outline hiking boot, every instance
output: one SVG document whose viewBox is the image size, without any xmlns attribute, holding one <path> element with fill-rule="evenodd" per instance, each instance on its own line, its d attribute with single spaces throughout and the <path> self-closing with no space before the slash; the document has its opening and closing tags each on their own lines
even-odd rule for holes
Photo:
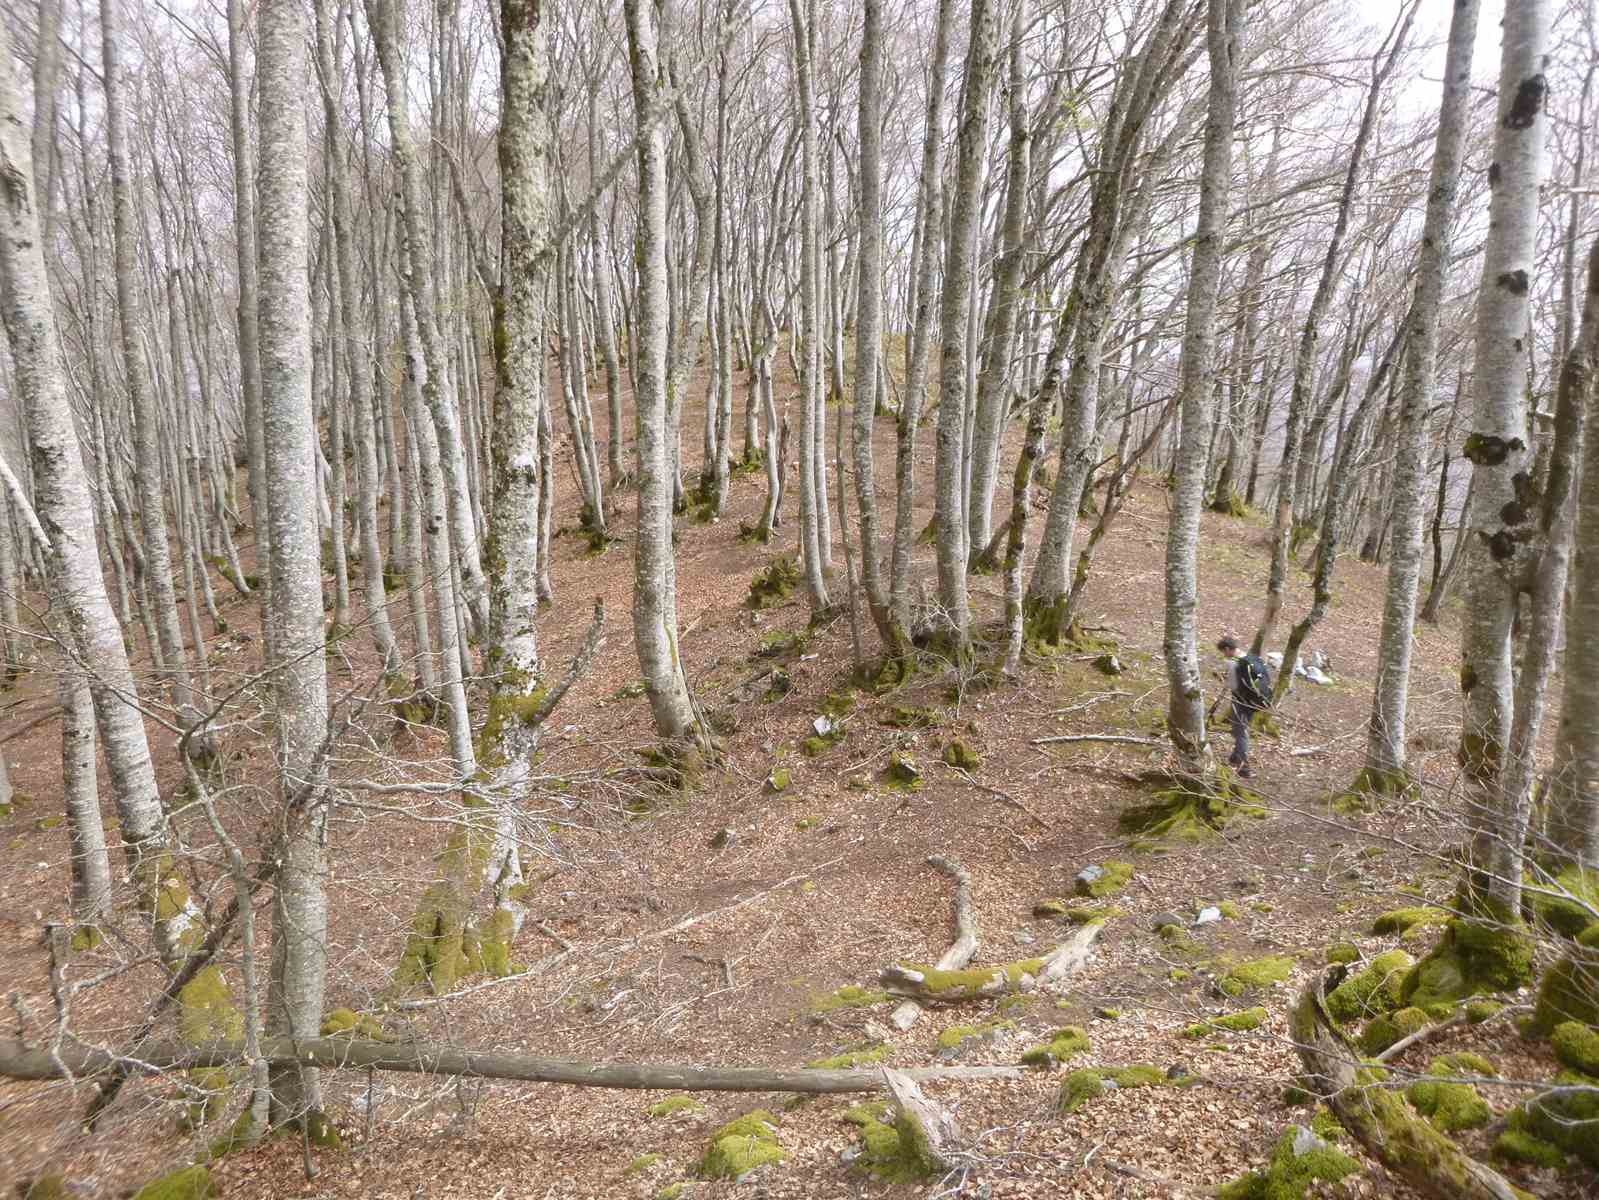
<svg viewBox="0 0 1599 1200">
<path fill-rule="evenodd" d="M 1239 765 L 1236 769 L 1236 773 L 1240 778 L 1247 779 L 1252 778 L 1252 773 L 1250 769 L 1247 765 Z"/>
</svg>

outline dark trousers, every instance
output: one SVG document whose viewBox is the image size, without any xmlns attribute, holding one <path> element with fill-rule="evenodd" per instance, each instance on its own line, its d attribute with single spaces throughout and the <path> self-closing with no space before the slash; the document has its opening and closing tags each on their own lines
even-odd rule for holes
<svg viewBox="0 0 1599 1200">
<path fill-rule="evenodd" d="M 1235 745 L 1229 760 L 1229 765 L 1234 768 L 1248 766 L 1249 740 L 1248 730 L 1255 711 L 1234 698 L 1230 707 L 1230 726 Z"/>
</svg>

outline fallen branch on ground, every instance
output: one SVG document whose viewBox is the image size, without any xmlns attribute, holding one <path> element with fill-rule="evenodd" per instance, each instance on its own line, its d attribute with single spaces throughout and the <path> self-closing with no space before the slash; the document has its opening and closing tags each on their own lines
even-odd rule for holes
<svg viewBox="0 0 1599 1200">
<path fill-rule="evenodd" d="M 935 855 L 927 860 L 929 864 L 950 875 L 955 881 L 956 887 L 954 908 L 957 936 L 955 941 L 938 961 L 937 966 L 940 970 L 954 970 L 966 967 L 976 953 L 979 942 L 971 893 L 969 873 L 956 861 Z M 893 1025 L 901 1031 L 909 1030 L 917 1021 L 922 1011 L 920 1004 L 914 999 L 907 999 L 896 1008 L 890 1018 Z"/>
<path fill-rule="evenodd" d="M 1168 744 L 1165 740 L 1125 735 L 1101 734 L 1081 734 L 1079 735 L 1058 735 L 1030 740 L 1032 745 L 1042 745 L 1093 742 L 1136 745 L 1152 747 L 1164 747 Z"/>
<path fill-rule="evenodd" d="M 1522 1194 L 1497 1172 L 1469 1156 L 1454 1142 L 1411 1111 L 1404 1101 L 1375 1081 L 1367 1071 L 1358 1068 L 1359 1056 L 1350 1048 L 1325 1009 L 1325 973 L 1308 985 L 1293 1008 L 1291 1034 L 1311 1082 L 1308 1091 L 1329 1097 L 1328 1104 L 1341 1125 L 1360 1142 L 1367 1152 L 1404 1180 L 1440 1200 L 1514 1200 Z"/>
<path fill-rule="evenodd" d="M 1058 982 L 1079 970 L 1088 960 L 1094 943 L 1103 928 L 1103 922 L 1091 922 L 1078 930 L 1071 938 L 1044 957 L 984 967 L 952 971 L 916 964 L 901 964 L 884 968 L 880 981 L 888 991 L 924 1002 L 952 1003 L 1030 991 L 1044 984 Z"/>
<path fill-rule="evenodd" d="M 949 1112 L 931 1101 L 923 1094 L 914 1079 L 906 1072 L 882 1068 L 882 1077 L 897 1106 L 899 1115 L 895 1125 L 901 1130 L 901 1145 L 905 1144 L 905 1130 L 909 1125 L 912 1135 L 909 1140 L 914 1154 L 925 1169 L 942 1173 L 954 1169 L 958 1152 L 959 1134 L 953 1118 Z"/>
<path fill-rule="evenodd" d="M 338 1037 L 301 1040 L 271 1036 L 261 1040 L 261 1058 L 269 1064 L 372 1070 L 622 1089 L 749 1092 L 766 1091 L 822 1094 L 883 1091 L 887 1085 L 879 1069 L 828 1070 L 589 1062 L 423 1044 L 395 1044 Z M 237 1065 L 245 1059 L 241 1043 L 224 1042 L 195 1046 L 169 1042 L 149 1043 L 127 1058 L 70 1042 L 54 1053 L 13 1040 L 0 1040 L 0 1076 L 28 1080 L 65 1078 L 63 1067 L 75 1078 L 113 1071 L 119 1076 Z M 920 1082 L 954 1079 L 1020 1079 L 1021 1068 L 1001 1066 L 952 1066 L 908 1070 L 902 1073 Z"/>
</svg>

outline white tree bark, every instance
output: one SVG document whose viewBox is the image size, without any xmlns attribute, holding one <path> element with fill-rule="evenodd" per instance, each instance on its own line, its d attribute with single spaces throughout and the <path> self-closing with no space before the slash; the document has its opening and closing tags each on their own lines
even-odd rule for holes
<svg viewBox="0 0 1599 1200">
<path fill-rule="evenodd" d="M 625 0 L 639 164 L 639 267 L 637 334 L 634 355 L 638 493 L 633 616 L 636 645 L 658 733 L 667 740 L 706 737 L 690 694 L 679 653 L 674 559 L 672 545 L 673 489 L 672 446 L 675 439 L 667 396 L 666 159 L 665 131 L 657 114 L 666 87 L 658 50 L 658 29 L 670 19 L 667 3 L 649 13 L 641 0 Z"/>
<path fill-rule="evenodd" d="M 151 390 L 143 346 L 142 307 L 135 291 L 136 270 L 135 219 L 124 107 L 119 0 L 100 0 L 103 72 L 112 215 L 115 283 L 126 388 L 133 417 L 137 487 L 149 589 L 163 669 L 173 707 L 185 725 L 197 720 L 176 600 L 166 506 L 167 485 L 160 442 L 160 419 L 156 399 Z M 208 739 L 195 739 L 190 743 L 195 753 L 209 753 Z"/>
<path fill-rule="evenodd" d="M 396 0 L 365 0 L 366 13 L 385 82 L 390 148 L 398 175 L 402 241 L 401 274 L 414 311 L 426 377 L 421 382 L 422 398 L 432 419 L 448 516 L 448 533 L 461 574 L 464 597 L 474 633 L 483 631 L 487 620 L 487 593 L 470 495 L 460 418 L 455 397 L 446 389 L 446 360 L 434 297 L 436 263 L 431 232 L 423 213 L 424 190 L 421 166 L 412 139 L 405 67 L 401 59 Z"/>
<path fill-rule="evenodd" d="M 1511 636 L 1528 542 L 1538 515 L 1528 489 L 1534 466 L 1525 393 L 1531 281 L 1535 269 L 1538 199 L 1546 162 L 1546 61 L 1552 5 L 1546 0 L 1527 0 L 1507 8 L 1503 24 L 1499 96 L 1491 178 L 1490 222 L 1477 301 L 1473 428 L 1463 453 L 1474 465 L 1469 531 L 1488 551 L 1470 573 L 1462 639 L 1464 710 L 1461 757 L 1473 803 L 1477 866 L 1493 873 L 1485 891 L 1514 915 L 1519 894 L 1522 847 L 1504 840 L 1497 795 L 1513 716 Z"/>
<path fill-rule="evenodd" d="M 1241 46 L 1248 0 L 1209 0 L 1207 42 L 1211 70 L 1199 210 L 1188 287 L 1188 304 L 1180 368 L 1181 429 L 1166 554 L 1164 653 L 1169 684 L 1168 728 L 1181 770 L 1192 775 L 1208 774 L 1213 762 L 1206 735 L 1203 687 L 1198 664 L 1195 613 L 1197 602 L 1197 547 L 1215 379 L 1216 312 L 1231 184 L 1232 145 Z"/>
<path fill-rule="evenodd" d="M 49 584 L 63 611 L 67 633 L 63 650 L 77 657 L 90 682 L 130 876 L 138 888 L 142 908 L 154 915 L 157 949 L 168 962 L 182 958 L 184 944 L 197 928 L 198 910 L 184 891 L 173 912 L 155 902 L 173 868 L 168 853 L 168 834 L 135 685 L 121 631 L 107 594 L 97 551 L 93 506 L 78 438 L 65 389 L 37 221 L 30 148 L 8 40 L 0 28 L 0 161 L 8 164 L 0 181 L 0 299 L 15 370 L 15 388 L 28 429 L 36 510 L 49 542 Z"/>
<path fill-rule="evenodd" d="M 304 12 L 300 0 L 260 0 L 257 29 L 260 67 L 259 135 L 260 161 L 258 228 L 262 418 L 266 452 L 273 637 L 280 820 L 273 855 L 282 859 L 273 900 L 272 958 L 267 1027 L 271 1034 L 310 1039 L 320 1034 L 327 961 L 326 767 L 322 747 L 328 731 L 320 547 L 316 505 L 317 442 L 311 395 L 311 334 L 308 265 L 308 153 L 304 102 L 308 84 Z M 278 1068 L 272 1078 L 274 1124 L 320 1120 L 320 1085 L 315 1068 Z"/>
<path fill-rule="evenodd" d="M 940 604 L 958 652 L 964 652 L 969 644 L 970 609 L 967 582 L 969 552 L 964 487 L 965 466 L 964 435 L 968 397 L 968 355 L 976 350 L 970 346 L 968 327 L 972 302 L 973 256 L 983 204 L 978 183 L 986 154 L 989 96 L 996 67 L 997 5 L 993 0 L 973 0 L 957 147 L 957 172 L 945 262 L 940 321 L 940 390 L 935 460 L 935 491 L 936 549 Z"/>
<path fill-rule="evenodd" d="M 1365 785 L 1381 790 L 1401 789 L 1407 781 L 1405 744 L 1409 678 L 1418 585 L 1422 562 L 1422 527 L 1425 514 L 1428 419 L 1436 388 L 1440 309 L 1450 259 L 1456 198 L 1464 155 L 1472 59 L 1478 16 L 1478 0 L 1457 0 L 1452 15 L 1441 104 L 1405 359 L 1393 492 L 1391 555 L 1367 744 Z"/>
</svg>

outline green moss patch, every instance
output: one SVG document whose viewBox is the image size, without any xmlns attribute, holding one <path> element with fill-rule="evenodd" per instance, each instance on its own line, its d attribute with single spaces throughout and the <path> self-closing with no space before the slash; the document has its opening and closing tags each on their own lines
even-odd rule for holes
<svg viewBox="0 0 1599 1200">
<path fill-rule="evenodd" d="M 969 771 L 979 770 L 981 763 L 981 757 L 966 741 L 957 738 L 950 741 L 944 746 L 941 757 L 945 764 L 957 769 Z"/>
<path fill-rule="evenodd" d="M 824 1013 L 845 1009 L 869 1007 L 889 1001 L 894 998 L 887 991 L 862 988 L 855 985 L 846 985 L 814 1001 L 810 1006 L 811 1012 Z"/>
<path fill-rule="evenodd" d="M 1253 1030 L 1260 1027 L 1268 1018 L 1267 1010 L 1262 1007 L 1253 1007 L 1239 1012 L 1210 1018 L 1204 1021 L 1189 1025 L 1184 1031 L 1184 1038 L 1198 1039 L 1210 1036 L 1217 1030 L 1238 1032 Z"/>
<path fill-rule="evenodd" d="M 656 1152 L 648 1152 L 640 1155 L 633 1159 L 623 1171 L 623 1176 L 631 1176 L 639 1174 L 654 1166 L 662 1160 L 663 1155 Z"/>
<path fill-rule="evenodd" d="M 213 964 L 201 969 L 178 993 L 178 1035 L 184 1042 L 192 1045 L 215 1041 L 237 1042 L 243 1038 L 244 1015 L 234 1004 L 220 965 Z"/>
<path fill-rule="evenodd" d="M 1566 1159 L 1564 1152 L 1556 1146 L 1521 1129 L 1511 1128 L 1502 1133 L 1496 1140 L 1492 1149 L 1493 1156 L 1502 1161 L 1530 1166 L 1542 1169 L 1559 1169 L 1565 1167 Z"/>
<path fill-rule="evenodd" d="M 1390 950 L 1373 958 L 1367 968 L 1346 979 L 1327 994 L 1327 1012 L 1334 1020 L 1346 1025 L 1385 1013 L 1392 1012 L 1404 1003 L 1401 995 L 1406 975 L 1414 964 L 1410 956 L 1402 950 Z"/>
<path fill-rule="evenodd" d="M 1325 961 L 1329 964 L 1351 964 L 1359 961 L 1361 957 L 1359 949 L 1350 942 L 1339 942 L 1328 947 L 1325 954 Z"/>
<path fill-rule="evenodd" d="M 1439 944 L 1408 973 L 1400 990 L 1405 1004 L 1423 1008 L 1455 1002 L 1477 994 L 1513 992 L 1533 980 L 1533 944 L 1525 928 L 1496 922 L 1458 918 L 1449 920 Z"/>
<path fill-rule="evenodd" d="M 914 1148 L 906 1143 L 892 1115 L 894 1106 L 885 1101 L 851 1107 L 841 1118 L 860 1130 L 861 1154 L 852 1161 L 852 1169 L 887 1183 L 913 1183 L 927 1178 L 930 1173 L 915 1155 Z"/>
<path fill-rule="evenodd" d="M 811 1061 L 804 1064 L 807 1069 L 830 1070 L 852 1069 L 879 1063 L 886 1059 L 892 1051 L 892 1047 L 886 1044 L 868 1044 L 851 1049 L 832 1056 Z"/>
<path fill-rule="evenodd" d="M 1599 919 L 1599 871 L 1585 871 L 1572 866 L 1558 873 L 1552 882 L 1533 885 L 1539 890 L 1527 892 L 1528 902 L 1536 922 L 1565 937 L 1575 939 L 1591 924 Z M 1562 893 L 1557 895 L 1545 895 L 1544 892 Z"/>
<path fill-rule="evenodd" d="M 1557 1059 L 1566 1066 L 1588 1076 L 1599 1077 L 1599 1029 L 1574 1021 L 1566 1021 L 1555 1027 L 1551 1037 L 1552 1048 Z"/>
<path fill-rule="evenodd" d="M 1134 867 L 1129 863 L 1112 860 L 1084 870 L 1075 878 L 1074 889 L 1077 895 L 1084 898 L 1101 899 L 1118 893 L 1124 889 L 1134 876 Z"/>
<path fill-rule="evenodd" d="M 948 1026 L 939 1033 L 936 1044 L 936 1054 L 942 1058 L 955 1058 L 997 1038 L 1000 1034 L 1015 1029 L 1016 1021 L 1009 1019 L 1001 1019 L 981 1024 L 969 1024 Z"/>
<path fill-rule="evenodd" d="M 1237 786 L 1227 777 L 1203 785 L 1186 782 L 1155 792 L 1149 802 L 1130 806 L 1118 815 L 1118 829 L 1122 834 L 1134 837 L 1133 847 L 1140 850 L 1155 850 L 1165 843 L 1204 843 L 1214 840 L 1227 825 L 1241 816 L 1263 817 L 1266 811 L 1258 796 Z"/>
<path fill-rule="evenodd" d="M 884 787 L 908 791 L 918 790 L 922 785 L 922 771 L 912 755 L 904 751 L 893 751 L 887 765 L 880 774 L 880 782 Z"/>
<path fill-rule="evenodd" d="M 1085 1053 L 1091 1048 L 1086 1031 L 1077 1026 L 1065 1026 L 1056 1031 L 1048 1043 L 1030 1049 L 1021 1055 L 1020 1061 L 1023 1065 L 1047 1068 L 1078 1054 Z"/>
<path fill-rule="evenodd" d="M 360 1014 L 348 1008 L 336 1008 L 325 1014 L 320 1029 L 321 1037 L 341 1036 L 386 1042 L 394 1040 L 393 1035 L 388 1032 L 379 1020 L 369 1014 Z"/>
<path fill-rule="evenodd" d="M 1496 1078 L 1499 1073 L 1489 1060 L 1478 1054 L 1467 1051 L 1458 1051 L 1435 1057 L 1429 1065 L 1429 1073 L 1444 1076 L 1477 1076 Z"/>
<path fill-rule="evenodd" d="M 921 707 L 895 704 L 891 706 L 879 718 L 881 724 L 888 727 L 903 729 L 924 729 L 936 727 L 942 723 L 944 718 L 941 710 L 933 706 Z"/>
<path fill-rule="evenodd" d="M 750 584 L 746 602 L 751 609 L 762 610 L 778 606 L 788 598 L 802 580 L 795 558 L 788 556 L 780 556 L 755 575 Z"/>
<path fill-rule="evenodd" d="M 1236 997 L 1249 991 L 1264 989 L 1285 981 L 1291 976 L 1295 966 L 1293 959 L 1282 956 L 1265 956 L 1234 965 L 1216 984 L 1225 995 Z"/>
<path fill-rule="evenodd" d="M 1414 928 L 1444 925 L 1450 918 L 1450 914 L 1440 909 L 1425 907 L 1404 907 L 1380 914 L 1374 921 L 1371 929 L 1372 935 L 1385 936 L 1406 933 Z"/>
<path fill-rule="evenodd" d="M 1402 1039 L 1427 1027 L 1432 1021 L 1427 1012 L 1417 1007 L 1407 1007 L 1373 1018 L 1361 1034 L 1360 1045 L 1363 1051 L 1369 1055 L 1379 1054 Z"/>
<path fill-rule="evenodd" d="M 648 1106 L 644 1111 L 650 1119 L 659 1119 L 677 1116 L 681 1114 L 691 1114 L 703 1111 L 703 1105 L 691 1096 L 682 1094 L 669 1096 Z"/>
<path fill-rule="evenodd" d="M 1075 1111 L 1088 1101 L 1102 1095 L 1105 1090 L 1099 1069 L 1085 1069 L 1071 1072 L 1062 1082 L 1057 1093 L 1056 1108 L 1061 1115 L 1067 1115 Z"/>
<path fill-rule="evenodd" d="M 1558 1087 L 1584 1089 L 1540 1096 L 1530 1101 L 1513 1117 L 1511 1126 L 1556 1147 L 1592 1166 L 1599 1166 L 1599 1081 L 1574 1072 L 1560 1072 L 1552 1082 Z"/>
<path fill-rule="evenodd" d="M 768 1110 L 760 1109 L 737 1118 L 714 1132 L 699 1163 L 698 1172 L 703 1178 L 738 1180 L 760 1167 L 785 1161 L 787 1153 L 777 1141 L 778 1120 Z"/>
<path fill-rule="evenodd" d="M 1147 1064 L 1135 1064 L 1123 1067 L 1107 1067 L 1087 1068 L 1070 1072 L 1063 1080 L 1057 1092 L 1056 1106 L 1059 1113 L 1066 1115 L 1075 1111 L 1088 1101 L 1110 1090 L 1160 1086 L 1181 1087 L 1193 1082 L 1193 1077 L 1185 1075 L 1173 1076 L 1157 1067 Z"/>
<path fill-rule="evenodd" d="M 1409 1102 L 1441 1132 L 1450 1133 L 1486 1126 L 1492 1119 L 1492 1111 L 1474 1087 L 1468 1084 L 1440 1080 L 1424 1079 L 1413 1083 L 1405 1090 Z M 1429 1074 L 1448 1074 L 1435 1070 L 1430 1070 Z"/>
<path fill-rule="evenodd" d="M 195 1165 L 179 1169 L 149 1182 L 134 1193 L 133 1200 L 207 1200 L 219 1193 L 207 1167 Z"/>
<path fill-rule="evenodd" d="M 1599 921 L 1587 928 L 1563 957 L 1545 971 L 1540 986 L 1534 1012 L 1523 1030 L 1532 1036 L 1546 1037 L 1564 1022 L 1574 1021 L 1587 1025 L 1599 1025 Z"/>
<path fill-rule="evenodd" d="M 1296 1125 L 1289 1128 L 1276 1143 L 1269 1165 L 1263 1170 L 1251 1172 L 1223 1186 L 1217 1194 L 1219 1200 L 1301 1200 L 1315 1183 L 1335 1183 L 1361 1170 L 1358 1162 L 1329 1143 L 1310 1129 Z"/>
</svg>

